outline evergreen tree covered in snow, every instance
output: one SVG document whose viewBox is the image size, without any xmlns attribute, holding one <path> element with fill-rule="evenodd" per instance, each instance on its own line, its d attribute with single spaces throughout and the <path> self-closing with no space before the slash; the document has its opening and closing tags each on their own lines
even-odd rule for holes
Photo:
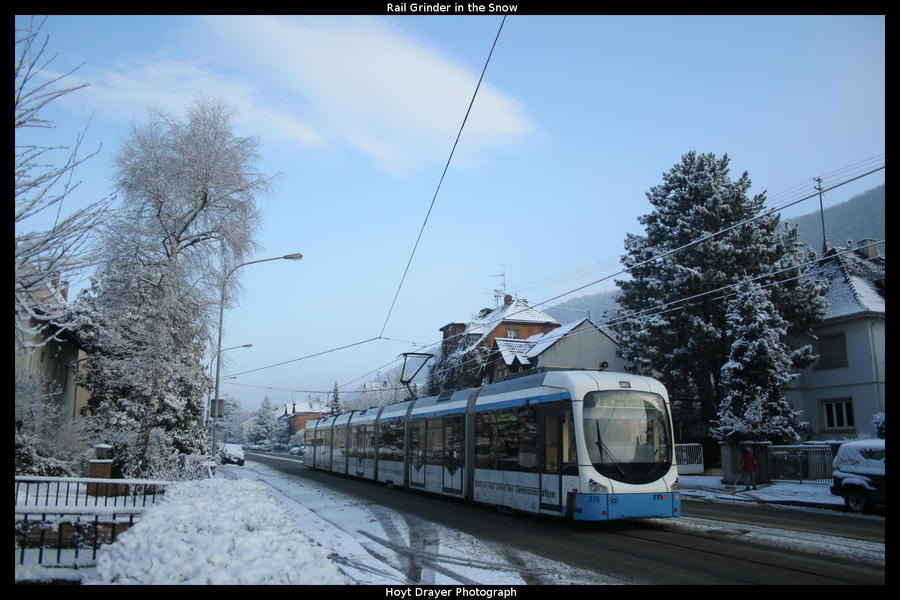
<svg viewBox="0 0 900 600">
<path fill-rule="evenodd" d="M 249 433 L 249 441 L 253 442 L 274 441 L 276 437 L 278 424 L 274 411 L 275 410 L 268 397 L 264 397 L 260 407 L 257 412 Z"/>
<path fill-rule="evenodd" d="M 332 395 L 329 401 L 329 415 L 335 416 L 341 414 L 342 410 L 342 404 L 340 398 L 338 386 L 337 381 L 335 383 Z"/>
<path fill-rule="evenodd" d="M 770 311 L 786 323 L 785 334 L 798 338 L 811 335 L 811 327 L 825 314 L 824 285 L 799 277 L 806 264 L 816 256 L 799 242 L 796 228 L 779 228 L 778 214 L 762 215 L 765 195 L 747 196 L 751 183 L 747 172 L 734 182 L 729 176 L 729 157 L 689 152 L 663 178 L 663 182 L 646 193 L 654 212 L 639 218 L 646 231 L 645 235 L 627 234 L 623 264 L 630 269 L 631 279 L 616 282 L 622 291 L 619 302 L 626 320 L 620 328 L 622 356 L 640 373 L 656 376 L 663 381 L 673 399 L 688 402 L 699 400 L 702 419 L 708 422 L 717 416 L 725 388 L 719 384 L 735 340 L 728 330 L 724 292 L 741 282 L 756 279 L 761 284 L 778 283 L 770 288 Z M 791 353 L 792 365 L 779 364 L 779 368 L 803 368 L 814 359 L 810 345 Z"/>
<path fill-rule="evenodd" d="M 732 341 L 728 361 L 722 366 L 719 384 L 722 398 L 715 425 L 710 431 L 716 439 L 738 441 L 749 440 L 770 441 L 778 443 L 793 443 L 799 441 L 802 424 L 798 422 L 801 414 L 793 409 L 785 394 L 785 385 L 798 375 L 790 373 L 794 359 L 790 347 L 783 341 L 787 328 L 785 322 L 774 309 L 769 297 L 769 291 L 754 283 L 740 284 L 737 294 L 728 299 L 726 317 L 726 334 Z"/>
<path fill-rule="evenodd" d="M 211 382 L 203 364 L 205 345 L 204 329 L 195 316 L 202 311 L 202 299 L 189 284 L 176 285 L 165 291 L 163 282 L 171 284 L 171 278 L 162 277 L 163 267 L 136 260 L 136 256 L 121 256 L 116 260 L 110 261 L 79 298 L 76 312 L 79 329 L 88 354 L 79 373 L 79 383 L 90 392 L 85 425 L 94 441 L 112 444 L 115 473 L 126 476 L 158 476 L 159 472 L 150 463 L 160 464 L 159 451 L 166 456 L 202 454 L 209 443 L 202 422 L 203 410 Z M 177 301 L 170 305 L 163 299 L 171 294 Z"/>
<path fill-rule="evenodd" d="M 241 436 L 241 425 L 249 416 L 243 409 L 241 403 L 238 399 L 228 396 L 224 397 L 223 416 L 218 422 L 218 429 L 217 438 L 224 442 L 239 443 Z"/>
</svg>

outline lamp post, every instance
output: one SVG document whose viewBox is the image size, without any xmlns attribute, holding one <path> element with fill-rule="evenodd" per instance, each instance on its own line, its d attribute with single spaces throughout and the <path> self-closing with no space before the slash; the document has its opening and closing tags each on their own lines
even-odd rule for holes
<svg viewBox="0 0 900 600">
<path fill-rule="evenodd" d="M 205 414 L 203 422 L 204 426 L 210 426 L 212 431 L 211 417 L 213 406 L 212 399 L 213 401 L 212 390 L 209 391 L 208 404 L 205 410 Z M 253 346 L 253 344 L 246 344 L 240 345 L 222 349 L 218 354 L 220 357 L 223 352 L 239 348 L 249 348 Z M 214 363 L 217 359 L 217 357 L 213 357 L 210 362 L 209 369 L 211 379 L 212 377 L 212 368 Z"/>
<path fill-rule="evenodd" d="M 220 302 L 220 311 L 218 329 L 218 336 L 216 358 L 216 371 L 214 396 L 213 400 L 218 402 L 219 398 L 220 375 L 222 344 L 224 310 L 224 306 L 227 283 L 231 275 L 239 268 L 253 264 L 270 261 L 283 259 L 296 261 L 302 259 L 302 253 L 295 253 L 282 256 L 260 259 L 239 264 L 229 270 L 224 277 L 222 284 Z M 216 431 L 217 417 L 213 417 L 213 435 L 212 444 L 213 452 L 216 452 Z"/>
</svg>

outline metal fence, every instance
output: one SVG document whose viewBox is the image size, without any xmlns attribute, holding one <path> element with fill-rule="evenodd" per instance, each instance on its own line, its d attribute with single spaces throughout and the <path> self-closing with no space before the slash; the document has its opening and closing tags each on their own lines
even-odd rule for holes
<svg viewBox="0 0 900 600">
<path fill-rule="evenodd" d="M 771 481 L 786 481 L 803 483 L 826 484 L 832 484 L 832 466 L 833 456 L 831 447 L 827 445 L 787 445 L 785 446 L 770 446 L 769 451 L 769 472 Z"/>
<path fill-rule="evenodd" d="M 704 461 L 702 444 L 697 443 L 689 443 L 685 444 L 675 444 L 675 450 L 678 472 L 681 475 L 702 474 L 704 471 Z"/>
<path fill-rule="evenodd" d="M 16 560 L 19 565 L 39 565 L 43 567 L 77 568 L 94 565 L 97 551 L 102 544 L 113 542 L 119 534 L 128 529 L 140 515 L 162 495 L 168 482 L 152 480 L 15 476 L 15 522 L 14 529 Z"/>
</svg>

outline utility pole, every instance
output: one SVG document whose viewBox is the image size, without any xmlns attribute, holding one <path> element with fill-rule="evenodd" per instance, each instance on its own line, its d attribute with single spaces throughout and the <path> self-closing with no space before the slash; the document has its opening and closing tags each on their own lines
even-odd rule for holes
<svg viewBox="0 0 900 600">
<path fill-rule="evenodd" d="M 824 216 L 823 199 L 822 180 L 820 176 L 813 179 L 816 183 L 816 188 L 819 194 L 820 208 L 820 215 L 822 228 L 823 242 L 823 249 L 822 251 L 823 255 L 828 251 L 828 244 L 826 236 Z"/>
</svg>

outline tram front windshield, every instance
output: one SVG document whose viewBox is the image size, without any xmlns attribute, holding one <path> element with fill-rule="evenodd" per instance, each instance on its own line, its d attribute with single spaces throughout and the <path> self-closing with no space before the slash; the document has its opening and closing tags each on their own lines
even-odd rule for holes
<svg viewBox="0 0 900 600">
<path fill-rule="evenodd" d="M 588 393 L 584 399 L 583 421 L 586 444 L 591 463 L 599 473 L 617 481 L 634 484 L 648 483 L 657 479 L 668 471 L 672 460 L 671 431 L 669 417 L 663 398 L 659 394 L 623 389 Z"/>
</svg>

